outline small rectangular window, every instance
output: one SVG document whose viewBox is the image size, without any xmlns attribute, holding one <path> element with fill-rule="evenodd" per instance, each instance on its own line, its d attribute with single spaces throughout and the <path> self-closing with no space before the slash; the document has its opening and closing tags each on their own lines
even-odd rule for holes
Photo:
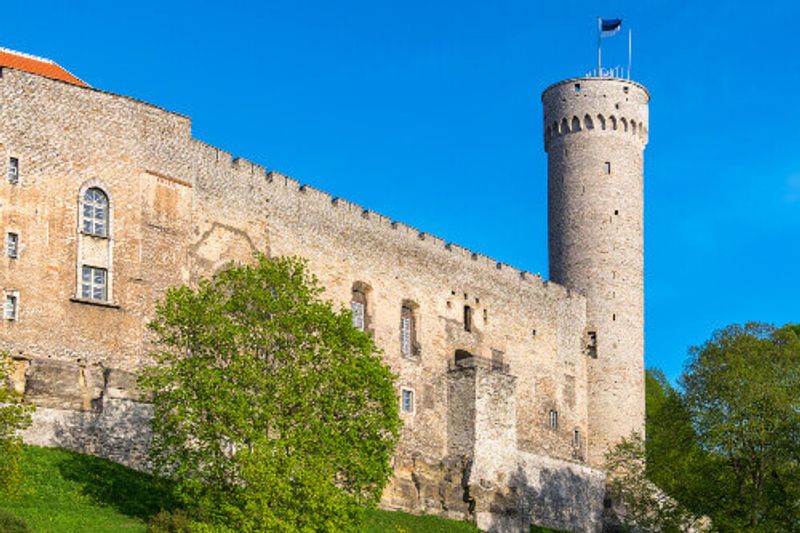
<svg viewBox="0 0 800 533">
<path fill-rule="evenodd" d="M 609 162 L 605 162 L 604 165 L 604 170 L 605 174 L 611 174 L 611 163 Z"/>
<path fill-rule="evenodd" d="M 464 319 L 463 325 L 465 331 L 470 332 L 472 331 L 472 308 L 466 304 L 464 307 L 464 315 L 463 319 Z"/>
<path fill-rule="evenodd" d="M 106 269 L 89 266 L 82 266 L 81 289 L 81 298 L 85 299 L 101 301 L 107 301 L 107 271 Z"/>
<path fill-rule="evenodd" d="M 15 294 L 10 294 L 6 293 L 6 296 L 4 308 L 4 318 L 7 320 L 17 320 L 18 314 L 18 296 Z"/>
<path fill-rule="evenodd" d="M 575 83 L 574 86 L 574 90 L 577 94 L 578 91 L 579 93 L 581 89 L 581 85 L 579 83 Z"/>
<path fill-rule="evenodd" d="M 355 328 L 363 332 L 365 328 L 365 307 L 363 303 L 355 301 L 351 301 L 351 306 L 353 325 Z"/>
<path fill-rule="evenodd" d="M 9 159 L 8 174 L 8 182 L 13 185 L 18 184 L 19 180 L 19 162 L 17 158 L 12 157 Z"/>
<path fill-rule="evenodd" d="M 401 342 L 401 352 L 404 357 L 411 357 L 416 356 L 414 346 L 415 342 L 415 323 L 414 312 L 412 308 L 406 305 L 404 305 L 401 310 L 400 338 Z"/>
<path fill-rule="evenodd" d="M 550 410 L 548 414 L 548 422 L 551 429 L 557 429 L 558 427 L 558 415 L 557 411 L 553 410 Z"/>
<path fill-rule="evenodd" d="M 405 413 L 414 413 L 414 391 L 409 389 L 403 388 L 401 391 L 401 410 Z"/>
<path fill-rule="evenodd" d="M 18 234 L 10 232 L 7 235 L 6 244 L 6 248 L 7 256 L 11 258 L 18 258 L 19 241 Z"/>
<path fill-rule="evenodd" d="M 575 429 L 573 433 L 573 446 L 576 448 L 580 448 L 581 444 L 581 437 L 580 430 L 576 429 Z"/>
</svg>

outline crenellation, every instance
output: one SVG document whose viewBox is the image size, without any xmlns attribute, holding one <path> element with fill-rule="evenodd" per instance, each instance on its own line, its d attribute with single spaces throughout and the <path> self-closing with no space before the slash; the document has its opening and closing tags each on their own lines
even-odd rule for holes
<svg viewBox="0 0 800 533">
<path fill-rule="evenodd" d="M 640 423 L 641 302 L 641 149 L 647 138 L 647 91 L 631 81 L 581 78 L 558 83 L 544 92 L 546 146 L 548 150 L 551 280 L 448 241 L 191 137 L 191 119 L 131 99 L 11 70 L 0 82 L 0 157 L 20 157 L 22 185 L 0 184 L 0 224 L 18 231 L 26 248 L 20 258 L 0 263 L 0 275 L 20 296 L 20 319 L 0 321 L 0 347 L 11 350 L 26 370 L 15 374 L 15 385 L 42 407 L 26 439 L 40 444 L 70 446 L 140 467 L 149 437 L 145 424 L 152 411 L 135 390 L 135 372 L 149 361 L 150 338 L 146 325 L 155 303 L 172 286 L 195 283 L 231 262 L 251 262 L 254 254 L 303 256 L 336 307 L 350 308 L 357 292 L 365 301 L 366 328 L 397 377 L 397 386 L 413 391 L 414 410 L 402 413 L 404 425 L 382 505 L 473 520 L 489 530 L 526 531 L 529 523 L 577 531 L 596 531 L 603 502 L 600 451 L 620 431 Z M 109 200 L 109 235 L 81 235 L 83 190 L 96 184 Z M 107 300 L 82 302 L 80 269 L 86 256 L 107 270 Z M 615 305 L 626 310 L 625 318 L 604 323 L 608 290 L 616 294 Z M 597 331 L 599 361 L 586 357 L 586 330 Z M 413 318 L 412 349 L 400 328 Z M 614 287 L 601 275 L 613 263 Z M 611 225 L 604 222 L 616 209 L 625 213 Z M 57 428 L 67 428 L 74 438 L 66 443 Z M 573 442 L 574 430 L 584 436 L 578 449 Z"/>
</svg>

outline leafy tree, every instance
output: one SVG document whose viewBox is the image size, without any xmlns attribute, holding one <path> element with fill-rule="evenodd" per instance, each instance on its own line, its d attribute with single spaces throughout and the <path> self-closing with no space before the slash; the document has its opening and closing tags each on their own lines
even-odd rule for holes
<svg viewBox="0 0 800 533">
<path fill-rule="evenodd" d="M 750 323 L 743 326 L 734 325 L 715 332 L 708 342 L 690 350 L 691 357 L 682 379 L 685 402 L 701 446 L 719 462 L 718 477 L 708 479 L 707 491 L 717 494 L 718 506 L 710 512 L 715 526 L 722 531 L 800 531 L 800 387 L 800 342 L 795 325 L 778 329 L 766 324 Z"/>
<path fill-rule="evenodd" d="M 12 360 L 9 354 L 0 351 L 0 491 L 11 493 L 18 491 L 21 479 L 22 440 L 18 432 L 27 427 L 31 421 L 32 406 L 23 402 L 22 396 L 13 389 L 10 382 L 10 376 L 12 369 Z"/>
<path fill-rule="evenodd" d="M 400 425 L 394 378 L 369 336 L 354 328 L 349 310 L 334 310 L 332 304 L 319 298 L 322 290 L 303 262 L 295 258 L 268 259 L 259 254 L 253 266 L 228 266 L 212 278 L 201 280 L 195 288 L 181 287 L 168 291 L 150 326 L 161 350 L 153 355 L 156 364 L 144 371 L 139 380 L 144 390 L 151 393 L 154 409 L 151 457 L 158 472 L 176 481 L 178 495 L 195 518 L 227 525 L 238 531 L 351 531 L 358 527 L 365 509 L 376 504 L 391 474 L 390 462 Z"/>
<path fill-rule="evenodd" d="M 616 530 L 625 531 L 666 532 L 695 532 L 706 531 L 708 526 L 700 517 L 690 512 L 676 500 L 665 493 L 646 475 L 646 461 L 645 442 L 639 434 L 634 432 L 611 449 L 606 456 L 606 468 L 609 475 L 608 487 L 612 498 L 620 512 L 621 525 Z"/>
<path fill-rule="evenodd" d="M 646 476 L 669 496 L 675 499 L 692 512 L 699 515 L 706 515 L 723 504 L 719 500 L 723 493 L 708 489 L 710 485 L 724 484 L 726 480 L 720 459 L 702 448 L 692 423 L 691 415 L 680 392 L 673 388 L 659 369 L 649 369 L 646 374 Z"/>
</svg>

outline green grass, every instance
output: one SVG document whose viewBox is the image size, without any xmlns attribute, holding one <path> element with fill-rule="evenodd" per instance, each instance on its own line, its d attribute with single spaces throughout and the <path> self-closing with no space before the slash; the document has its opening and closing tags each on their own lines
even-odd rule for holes
<svg viewBox="0 0 800 533">
<path fill-rule="evenodd" d="M 23 459 L 24 481 L 18 495 L 0 498 L 0 530 L 4 529 L 3 524 L 4 512 L 24 520 L 32 533 L 69 533 L 144 532 L 148 518 L 164 509 L 175 509 L 175 503 L 165 485 L 148 476 L 103 459 L 64 450 L 26 446 Z M 479 531 L 471 524 L 428 516 L 414 516 L 403 512 L 369 511 L 364 533 L 458 533 Z"/>
<path fill-rule="evenodd" d="M 369 513 L 364 529 L 364 533 L 458 533 L 462 532 L 477 533 L 478 529 L 471 523 L 443 519 L 435 516 L 418 516 L 400 512 L 392 512 L 377 510 Z"/>
</svg>

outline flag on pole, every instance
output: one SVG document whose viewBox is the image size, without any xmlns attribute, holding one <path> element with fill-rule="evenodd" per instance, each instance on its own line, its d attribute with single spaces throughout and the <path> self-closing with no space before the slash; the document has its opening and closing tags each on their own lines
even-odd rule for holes
<svg viewBox="0 0 800 533">
<path fill-rule="evenodd" d="M 621 28 L 622 20 L 620 19 L 601 19 L 601 28 L 600 37 L 607 37 L 612 36 L 619 32 Z"/>
</svg>

